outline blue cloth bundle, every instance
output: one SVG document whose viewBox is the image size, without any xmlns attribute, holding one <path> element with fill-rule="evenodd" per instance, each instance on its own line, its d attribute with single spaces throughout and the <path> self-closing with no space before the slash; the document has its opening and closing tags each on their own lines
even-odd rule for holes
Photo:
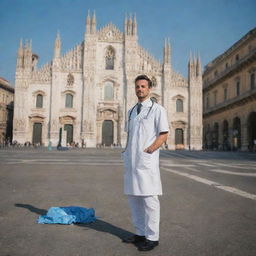
<svg viewBox="0 0 256 256">
<path fill-rule="evenodd" d="M 75 206 L 71 206 L 67 207 L 50 207 L 46 215 L 43 215 L 38 218 L 37 222 L 41 224 L 63 224 L 82 223 L 90 223 L 96 221 L 95 212 L 93 208 L 89 208 L 89 209 L 81 207 Z"/>
</svg>

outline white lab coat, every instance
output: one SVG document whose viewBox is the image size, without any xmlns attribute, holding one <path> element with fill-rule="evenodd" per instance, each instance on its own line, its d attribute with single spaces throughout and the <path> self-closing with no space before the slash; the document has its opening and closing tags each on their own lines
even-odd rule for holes
<svg viewBox="0 0 256 256">
<path fill-rule="evenodd" d="M 160 177 L 159 162 L 159 149 L 150 154 L 143 151 L 152 144 L 160 133 L 169 131 L 166 111 L 162 106 L 156 103 L 154 103 L 152 107 L 152 101 L 149 99 L 141 103 L 142 107 L 141 112 L 137 116 L 137 105 L 133 110 L 128 112 L 128 119 L 131 115 L 130 121 L 127 121 L 126 128 L 127 132 L 129 127 L 129 135 L 126 149 L 123 154 L 125 168 L 124 179 L 124 193 L 127 195 L 146 196 L 153 195 L 162 195 L 162 186 Z"/>
</svg>

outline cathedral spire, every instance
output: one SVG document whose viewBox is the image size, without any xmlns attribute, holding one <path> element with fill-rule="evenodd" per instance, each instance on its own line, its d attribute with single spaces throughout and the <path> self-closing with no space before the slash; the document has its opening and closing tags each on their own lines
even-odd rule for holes
<svg viewBox="0 0 256 256">
<path fill-rule="evenodd" d="M 132 25 L 133 21 L 132 23 L 132 17 L 130 13 L 130 18 L 128 20 L 128 24 L 127 35 L 132 35 Z"/>
<path fill-rule="evenodd" d="M 128 26 L 127 18 L 127 14 L 125 14 L 124 28 L 125 35 L 127 35 L 127 24 Z"/>
<path fill-rule="evenodd" d="M 24 67 L 29 69 L 31 68 L 32 60 L 32 40 L 26 40 L 24 52 L 23 51 L 24 57 Z"/>
<path fill-rule="evenodd" d="M 93 15 L 92 19 L 91 28 L 91 32 L 92 34 L 96 34 L 96 14 L 95 9 Z"/>
<path fill-rule="evenodd" d="M 89 34 L 91 33 L 91 23 L 90 12 L 88 9 L 88 12 L 86 20 L 86 33 Z"/>
<path fill-rule="evenodd" d="M 188 76 L 189 80 L 193 79 L 196 75 L 196 60 L 195 55 L 190 52 L 190 54 L 188 66 Z"/>
<path fill-rule="evenodd" d="M 18 55 L 19 57 L 23 57 L 23 41 L 24 40 L 20 39 L 20 45 L 18 51 Z"/>
<path fill-rule="evenodd" d="M 171 53 L 170 46 L 170 42 L 169 38 L 166 38 L 165 40 L 163 54 L 164 54 L 163 58 L 164 56 L 164 64 L 170 64 L 170 57 Z"/>
<path fill-rule="evenodd" d="M 133 29 L 132 27 L 133 33 L 134 34 L 132 35 L 137 36 L 137 25 L 136 14 L 134 14 L 133 25 Z"/>
<path fill-rule="evenodd" d="M 55 42 L 54 53 L 54 58 L 60 58 L 61 54 L 61 40 L 59 31 L 58 30 Z"/>
<path fill-rule="evenodd" d="M 201 76 L 202 74 L 202 68 L 201 64 L 200 55 L 197 57 L 196 68 L 196 74 L 197 76 Z"/>
<path fill-rule="evenodd" d="M 171 52 L 170 39 L 170 38 L 168 38 L 167 41 L 167 60 L 170 65 Z"/>
<path fill-rule="evenodd" d="M 24 40 L 20 39 L 20 44 L 17 55 L 17 60 L 16 64 L 17 68 L 21 68 L 23 67 L 24 57 L 23 41 Z"/>
</svg>

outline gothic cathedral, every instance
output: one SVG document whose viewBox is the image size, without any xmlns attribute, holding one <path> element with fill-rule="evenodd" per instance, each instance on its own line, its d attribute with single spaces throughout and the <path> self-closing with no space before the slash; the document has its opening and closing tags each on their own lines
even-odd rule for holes
<svg viewBox="0 0 256 256">
<path fill-rule="evenodd" d="M 125 146 L 126 138 L 124 127 L 127 116 L 127 112 L 136 102 L 136 97 L 134 89 L 134 80 L 137 75 L 145 74 L 153 80 L 153 86 L 151 98 L 166 108 L 168 114 L 170 130 L 167 145 L 169 149 L 193 149 L 198 150 L 202 149 L 202 76 L 200 60 L 190 56 L 188 67 L 188 79 L 184 78 L 172 69 L 171 60 L 171 49 L 169 40 L 165 40 L 163 51 L 163 63 L 159 62 L 138 44 L 137 25 L 136 17 L 125 18 L 123 33 L 116 26 L 111 23 L 97 31 L 96 24 L 96 17 L 95 12 L 91 17 L 89 13 L 86 20 L 86 32 L 82 42 L 62 56 L 61 49 L 61 39 L 58 32 L 55 43 L 53 60 L 41 67 L 37 68 L 38 55 L 32 53 L 32 43 L 27 40 L 24 46 L 22 40 L 18 50 L 15 83 L 15 98 L 13 139 L 20 143 L 30 142 L 35 144 L 48 145 L 50 141 L 53 146 L 77 143 L 89 147 L 118 145 Z"/>
</svg>

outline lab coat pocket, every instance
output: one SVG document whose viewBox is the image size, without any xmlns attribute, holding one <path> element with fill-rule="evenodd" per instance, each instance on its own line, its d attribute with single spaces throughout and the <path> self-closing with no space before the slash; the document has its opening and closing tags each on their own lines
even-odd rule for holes
<svg viewBox="0 0 256 256">
<path fill-rule="evenodd" d="M 152 168 L 152 155 L 148 153 L 144 152 L 141 152 L 138 166 L 139 168 L 139 169 L 143 170 L 147 170 Z"/>
<path fill-rule="evenodd" d="M 127 151 L 125 151 L 121 153 L 121 157 L 124 163 L 124 166 L 126 170 L 128 167 L 128 160 Z"/>
</svg>

